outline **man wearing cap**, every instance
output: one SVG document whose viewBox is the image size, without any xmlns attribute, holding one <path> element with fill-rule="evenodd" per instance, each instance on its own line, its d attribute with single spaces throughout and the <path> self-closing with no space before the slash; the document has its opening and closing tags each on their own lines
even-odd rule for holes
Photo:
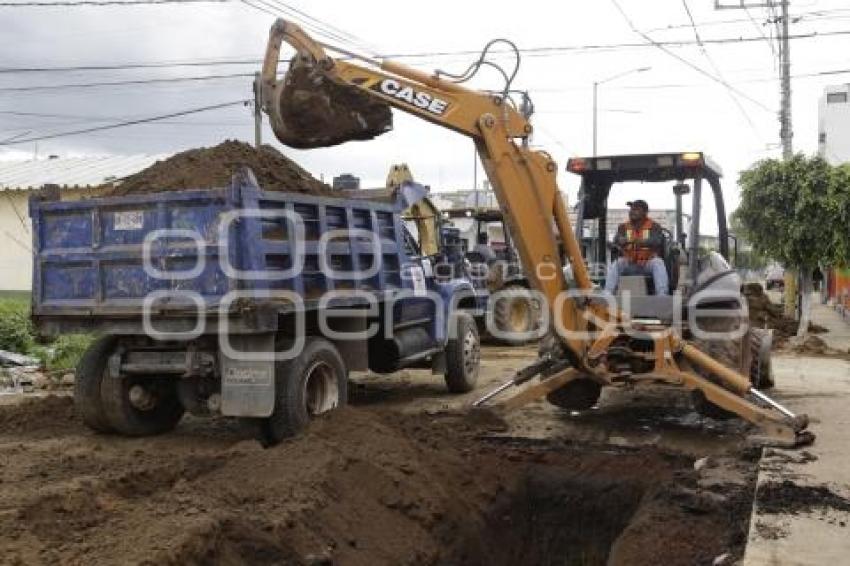
<svg viewBox="0 0 850 566">
<path fill-rule="evenodd" d="M 648 205 L 643 199 L 626 203 L 629 207 L 629 220 L 619 226 L 613 244 L 622 251 L 622 256 L 612 263 L 607 274 L 605 290 L 612 294 L 616 291 L 621 275 L 629 275 L 652 274 L 656 295 L 669 295 L 669 279 L 663 259 L 663 233 L 660 225 L 648 217 Z"/>
</svg>

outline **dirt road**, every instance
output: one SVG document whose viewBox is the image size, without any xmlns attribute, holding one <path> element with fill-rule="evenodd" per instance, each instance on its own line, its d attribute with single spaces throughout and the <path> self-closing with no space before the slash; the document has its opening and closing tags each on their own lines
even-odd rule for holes
<svg viewBox="0 0 850 566">
<path fill-rule="evenodd" d="M 459 411 L 462 399 L 448 397 L 438 379 L 423 372 L 407 372 L 395 378 L 356 376 L 351 407 L 317 422 L 305 436 L 266 451 L 253 441 L 251 428 L 235 421 L 186 419 L 174 433 L 153 439 L 126 439 L 92 434 L 75 418 L 69 397 L 50 397 L 0 409 L 0 542 L 2 563 L 129 564 L 504 564 L 709 564 L 720 555 L 742 556 L 746 536 L 755 470 L 754 452 L 743 451 L 728 431 L 707 431 L 686 449 L 670 447 L 695 427 L 687 422 L 685 409 L 674 409 L 672 418 L 653 417 L 652 396 L 619 409 L 601 404 L 605 420 L 594 414 L 572 423 L 570 416 L 544 415 L 541 407 L 515 415 L 506 422 L 490 414 Z M 533 351 L 485 350 L 485 381 L 498 381 Z M 711 457 L 694 468 L 695 459 L 709 453 Z"/>
</svg>

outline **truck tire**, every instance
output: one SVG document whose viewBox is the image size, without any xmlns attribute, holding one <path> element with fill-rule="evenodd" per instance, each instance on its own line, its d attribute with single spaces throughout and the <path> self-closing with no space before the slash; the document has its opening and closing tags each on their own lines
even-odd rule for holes
<svg viewBox="0 0 850 566">
<path fill-rule="evenodd" d="M 117 378 L 104 376 L 101 387 L 101 394 L 105 417 L 111 428 L 120 434 L 137 437 L 157 435 L 174 429 L 186 411 L 179 400 L 177 389 L 177 380 L 173 378 L 145 377 L 141 376 L 125 376 Z"/>
<path fill-rule="evenodd" d="M 508 285 L 503 290 L 518 294 L 515 296 L 507 296 L 497 301 L 493 306 L 493 321 L 496 328 L 499 332 L 526 333 L 536 330 L 539 326 L 540 316 L 540 307 L 530 294 L 528 289 L 520 285 Z M 496 338 L 499 342 L 511 346 L 519 346 L 529 343 L 533 339 L 509 336 Z"/>
<path fill-rule="evenodd" d="M 465 393 L 474 390 L 479 375 L 480 355 L 480 340 L 476 324 L 472 316 L 465 312 L 456 312 L 454 316 L 456 334 L 454 338 L 448 340 L 445 348 L 446 362 L 445 380 L 448 390 L 452 393 Z"/>
<path fill-rule="evenodd" d="M 345 405 L 347 401 L 347 387 L 348 377 L 346 368 L 341 356 L 334 345 L 325 339 L 317 337 L 308 337 L 300 354 L 291 360 L 275 362 L 275 403 L 272 415 L 260 421 L 260 441 L 265 447 L 269 447 L 300 433 L 309 425 L 310 419 L 318 415 Z"/>
<path fill-rule="evenodd" d="M 587 410 L 596 405 L 601 394 L 602 386 L 597 382 L 591 379 L 581 378 L 569 382 L 562 387 L 548 394 L 546 398 L 549 403 L 566 410 L 575 411 L 582 411 Z"/>
<path fill-rule="evenodd" d="M 78 363 L 75 374 L 74 387 L 74 401 L 75 409 L 87 427 L 96 432 L 106 433 L 114 431 L 106 420 L 101 399 L 101 385 L 106 371 L 108 359 L 114 350 L 117 340 L 112 336 L 104 336 L 95 341 L 85 352 Z"/>
</svg>

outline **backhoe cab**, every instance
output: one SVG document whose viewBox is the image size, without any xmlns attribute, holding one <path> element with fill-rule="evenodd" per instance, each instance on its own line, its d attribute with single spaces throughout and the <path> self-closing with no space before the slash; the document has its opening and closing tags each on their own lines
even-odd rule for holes
<svg viewBox="0 0 850 566">
<path fill-rule="evenodd" d="M 666 325 L 677 323 L 684 337 L 710 352 L 716 359 L 750 377 L 753 387 L 765 389 L 773 386 L 770 358 L 772 331 L 748 326 L 746 300 L 741 291 L 741 279 L 731 265 L 728 227 L 721 184 L 722 170 L 702 152 L 683 152 L 570 158 L 566 170 L 581 177 L 576 213 L 576 235 L 583 247 L 595 283 L 604 286 L 608 266 L 618 254 L 609 237 L 615 226 L 608 226 L 608 201 L 613 187 L 619 183 L 644 182 L 635 198 L 670 190 L 676 203 L 671 219 L 668 215 L 664 231 L 663 258 L 670 283 L 669 296 L 655 295 L 650 275 L 622 276 L 617 294 L 618 305 L 634 320 L 657 320 Z M 702 247 L 701 221 L 704 191 L 707 187 L 710 191 L 715 210 L 718 230 L 716 251 Z M 691 326 L 691 320 L 700 328 L 715 333 L 728 332 L 729 338 L 716 337 L 703 341 Z M 714 408 L 697 401 L 697 408 L 711 415 L 717 414 Z M 683 197 L 691 194 L 690 213 L 684 213 Z M 650 217 L 665 224 L 662 219 L 650 212 Z"/>
<path fill-rule="evenodd" d="M 582 177 L 576 209 L 576 236 L 582 244 L 584 256 L 591 265 L 601 267 L 593 270 L 595 283 L 604 284 L 606 267 L 618 254 L 609 235 L 616 226 L 608 226 L 608 200 L 612 189 L 617 183 L 634 182 L 651 183 L 657 186 L 643 186 L 637 198 L 670 190 L 676 200 L 672 221 L 661 227 L 664 234 L 663 257 L 670 283 L 669 293 L 681 292 L 688 296 L 710 285 L 732 291 L 740 286 L 735 272 L 730 265 L 729 236 L 721 184 L 722 170 L 701 152 L 686 152 L 637 155 L 623 155 L 583 158 L 570 158 L 566 170 Z M 718 249 L 712 252 L 699 247 L 702 240 L 701 227 L 702 197 L 706 183 L 711 191 L 718 225 Z M 627 277 L 620 284 L 634 296 L 643 296 L 656 294 L 651 287 L 651 279 L 638 276 Z M 683 209 L 683 196 L 692 194 L 692 209 L 686 214 Z M 657 221 L 662 220 L 650 212 L 650 217 Z"/>
</svg>

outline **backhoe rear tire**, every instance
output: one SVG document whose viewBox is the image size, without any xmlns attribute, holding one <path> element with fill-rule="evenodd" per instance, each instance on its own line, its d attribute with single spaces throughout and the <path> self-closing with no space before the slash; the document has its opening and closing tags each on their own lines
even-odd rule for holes
<svg viewBox="0 0 850 566">
<path fill-rule="evenodd" d="M 308 337 L 300 354 L 291 360 L 279 361 L 275 363 L 275 403 L 272 415 L 260 421 L 260 442 L 265 447 L 273 446 L 304 431 L 313 417 L 346 405 L 348 377 L 344 361 L 335 346 L 327 340 L 317 337 Z"/>
<path fill-rule="evenodd" d="M 743 356 L 743 337 L 735 340 L 708 340 L 692 339 L 691 342 L 700 350 L 710 356 L 715 360 L 740 373 Z M 717 420 L 728 420 L 737 416 L 736 414 L 726 410 L 710 402 L 700 390 L 694 390 L 692 394 L 692 405 L 699 414 Z M 714 333 L 734 331 L 742 321 L 733 317 L 708 317 L 699 319 L 700 328 Z M 718 378 L 699 368 L 694 368 L 696 372 L 706 379 L 719 384 Z M 748 375 L 748 370 L 744 369 L 744 374 Z"/>
<path fill-rule="evenodd" d="M 117 340 L 112 336 L 104 336 L 95 341 L 85 352 L 78 363 L 75 374 L 74 387 L 74 401 L 75 409 L 87 427 L 96 432 L 103 433 L 113 432 L 113 430 L 106 420 L 101 399 L 101 385 L 105 375 L 109 356 L 113 353 Z"/>
</svg>

